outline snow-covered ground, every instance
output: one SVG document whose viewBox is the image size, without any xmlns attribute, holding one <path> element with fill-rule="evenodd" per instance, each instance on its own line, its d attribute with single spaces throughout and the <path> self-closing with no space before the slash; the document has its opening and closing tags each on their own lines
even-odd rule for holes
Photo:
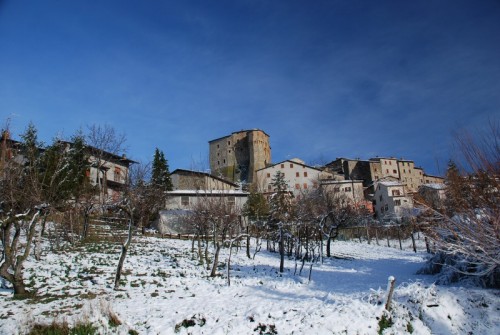
<svg viewBox="0 0 500 335">
<path fill-rule="evenodd" d="M 252 260 L 247 258 L 243 249 L 233 254 L 231 262 L 231 285 L 228 286 L 226 268 L 228 249 L 221 250 L 219 277 L 208 278 L 209 272 L 193 258 L 190 241 L 172 240 L 140 237 L 134 240 L 124 266 L 122 291 L 113 291 L 112 285 L 119 254 L 119 246 L 115 244 L 88 244 L 58 252 L 47 253 L 40 262 L 27 261 L 25 279 L 37 293 L 38 299 L 13 300 L 11 290 L 0 290 L 0 334 L 23 334 L 35 323 L 90 321 L 99 327 L 99 334 L 128 334 L 131 329 L 140 334 L 376 334 L 379 330 L 379 319 L 383 316 L 388 276 L 395 276 L 396 284 L 391 312 L 387 315 L 393 323 L 384 334 L 500 334 L 500 292 L 469 287 L 433 285 L 433 276 L 416 275 L 416 271 L 424 264 L 426 255 L 422 252 L 414 253 L 408 248 L 404 251 L 374 244 L 336 241 L 333 245 L 333 252 L 337 258 L 325 259 L 323 264 L 314 264 L 310 282 L 307 262 L 300 276 L 294 260 L 287 260 L 285 274 L 278 273 L 279 255 L 262 251 Z M 122 325 L 110 325 L 109 318 L 114 314 L 121 321 Z"/>
</svg>

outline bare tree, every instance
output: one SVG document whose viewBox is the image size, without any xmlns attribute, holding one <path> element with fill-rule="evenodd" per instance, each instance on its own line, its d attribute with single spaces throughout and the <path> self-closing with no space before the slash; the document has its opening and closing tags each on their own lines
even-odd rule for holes
<svg viewBox="0 0 500 335">
<path fill-rule="evenodd" d="M 445 202 L 447 209 L 445 213 L 441 213 L 427 206 L 427 212 L 431 213 L 434 218 L 435 223 L 429 226 L 427 233 L 433 240 L 439 252 L 433 262 L 450 265 L 456 274 L 472 276 L 481 279 L 483 285 L 488 286 L 500 287 L 500 223 L 500 123 L 491 121 L 489 125 L 488 131 L 475 134 L 465 131 L 457 135 L 456 142 L 461 154 L 458 165 L 452 163 L 449 167 L 446 180 L 447 189 Z"/>
<path fill-rule="evenodd" d="M 23 265 L 30 253 L 40 218 L 48 208 L 47 204 L 43 203 L 43 189 L 40 180 L 39 160 L 40 152 L 35 128 L 31 123 L 23 135 L 23 141 L 20 147 L 21 152 L 16 152 L 15 155 L 8 155 L 2 162 L 0 174 L 0 184 L 2 191 L 0 195 L 0 226 L 2 233 L 3 256 L 0 265 L 0 275 L 13 285 L 15 296 L 23 296 L 27 294 L 26 288 L 23 279 Z M 2 150 L 12 150 L 7 142 L 7 138 L 3 135 L 2 142 Z M 20 239 L 23 232 L 27 233 L 23 244 Z"/>
<path fill-rule="evenodd" d="M 97 174 L 95 182 L 100 190 L 99 199 L 101 205 L 104 205 L 107 200 L 106 187 L 106 164 L 108 161 L 109 154 L 118 156 L 125 153 L 127 149 L 126 144 L 126 136 L 123 134 L 117 133 L 114 128 L 106 124 L 105 126 L 95 125 L 88 126 L 88 132 L 86 136 L 86 140 L 89 146 L 88 149 L 91 151 L 90 160 L 91 165 L 97 170 Z"/>
<path fill-rule="evenodd" d="M 157 209 L 157 205 L 154 200 L 156 196 L 154 187 L 146 181 L 150 174 L 150 164 L 138 164 L 133 166 L 130 173 L 130 181 L 125 191 L 124 191 L 122 200 L 113 207 L 123 212 L 128 219 L 127 237 L 121 247 L 121 252 L 115 277 L 114 289 L 118 291 L 119 287 L 122 270 L 128 250 L 132 242 L 133 232 L 139 225 L 144 225 L 147 220 L 151 217 L 151 213 Z"/>
<path fill-rule="evenodd" d="M 206 193 L 205 196 L 200 196 L 196 204 L 193 205 L 188 216 L 188 221 L 195 230 L 198 241 L 198 255 L 201 263 L 203 263 L 203 256 L 204 256 L 207 270 L 211 270 L 210 276 L 213 277 L 217 275 L 217 268 L 220 251 L 226 240 L 231 240 L 233 236 L 240 233 L 242 228 L 240 224 L 241 210 L 225 196 Z M 213 255 L 213 260 L 210 260 L 208 253 L 208 246 L 211 242 L 214 248 Z M 205 248 L 204 255 L 201 249 L 201 239 L 205 244 Z"/>
</svg>

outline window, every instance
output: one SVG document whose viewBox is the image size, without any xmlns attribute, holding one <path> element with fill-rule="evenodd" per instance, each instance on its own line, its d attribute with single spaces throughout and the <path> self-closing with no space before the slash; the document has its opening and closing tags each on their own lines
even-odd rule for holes
<svg viewBox="0 0 500 335">
<path fill-rule="evenodd" d="M 376 200 L 373 200 L 373 204 L 375 207 L 376 203 Z"/>
<path fill-rule="evenodd" d="M 398 199 L 394 201 L 394 205 L 397 206 L 401 206 L 401 201 L 402 200 Z"/>
<path fill-rule="evenodd" d="M 392 161 L 389 161 L 389 165 L 392 165 Z"/>
<path fill-rule="evenodd" d="M 298 172 L 296 172 L 296 177 L 300 177 L 300 173 Z"/>
<path fill-rule="evenodd" d="M 335 187 L 334 190 L 334 192 L 339 192 L 340 191 L 339 187 Z"/>
<path fill-rule="evenodd" d="M 281 168 L 284 169 L 284 164 L 281 164 Z"/>
<path fill-rule="evenodd" d="M 307 183 L 304 183 L 303 186 L 304 189 L 307 189 L 308 187 Z"/>
<path fill-rule="evenodd" d="M 230 145 L 230 141 L 228 141 L 228 145 Z"/>
<path fill-rule="evenodd" d="M 392 190 L 392 196 L 400 196 L 400 190 Z"/>
<path fill-rule="evenodd" d="M 397 170 L 394 169 L 393 172 L 395 174 L 397 174 Z"/>
<path fill-rule="evenodd" d="M 233 196 L 231 196 L 227 198 L 227 201 L 230 206 L 234 206 L 235 204 L 235 197 Z"/>
<path fill-rule="evenodd" d="M 386 169 L 386 173 L 389 173 L 389 171 L 390 170 Z"/>
<path fill-rule="evenodd" d="M 181 196 L 181 205 L 184 206 L 188 206 L 189 204 L 189 196 Z"/>
<path fill-rule="evenodd" d="M 121 171 L 120 167 L 115 167 L 114 174 L 114 181 L 119 182 L 121 181 Z"/>
<path fill-rule="evenodd" d="M 300 184 L 296 183 L 298 184 L 295 184 L 295 188 L 298 189 L 300 189 Z"/>
<path fill-rule="evenodd" d="M 403 168 L 403 172 L 406 173 L 406 170 L 404 169 Z M 404 164 L 404 163 L 403 162 L 403 164 Z"/>
<path fill-rule="evenodd" d="M 291 162 L 290 164 L 290 168 L 293 168 L 293 164 Z"/>
<path fill-rule="evenodd" d="M 267 173 L 267 178 L 270 178 L 271 176 L 271 174 L 269 173 Z"/>
<path fill-rule="evenodd" d="M 383 198 L 383 197 L 384 196 L 380 195 L 379 199 L 382 203 Z"/>
<path fill-rule="evenodd" d="M 351 192 L 351 187 L 345 187 L 344 190 L 346 192 Z"/>
<path fill-rule="evenodd" d="M 386 203 L 385 207 L 385 211 L 388 211 L 388 205 Z"/>
<path fill-rule="evenodd" d="M 307 171 L 305 172 L 304 173 L 304 177 L 308 177 L 308 175 Z"/>
</svg>

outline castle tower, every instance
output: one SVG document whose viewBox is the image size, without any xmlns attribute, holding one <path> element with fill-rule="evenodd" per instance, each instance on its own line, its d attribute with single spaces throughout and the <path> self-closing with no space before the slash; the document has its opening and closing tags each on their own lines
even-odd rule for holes
<svg viewBox="0 0 500 335">
<path fill-rule="evenodd" d="M 233 182 L 244 181 L 251 184 L 255 179 L 255 174 L 257 170 L 267 166 L 271 161 L 271 148 L 269 142 L 269 136 L 264 131 L 257 129 L 251 130 L 243 130 L 238 132 L 234 132 L 230 135 L 209 141 L 209 151 L 210 167 L 213 175 L 219 175 L 228 180 Z"/>
</svg>

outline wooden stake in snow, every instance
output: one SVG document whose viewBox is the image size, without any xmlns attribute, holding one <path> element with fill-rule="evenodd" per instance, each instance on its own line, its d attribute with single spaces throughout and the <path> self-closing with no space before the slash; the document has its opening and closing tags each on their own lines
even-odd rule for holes
<svg viewBox="0 0 500 335">
<path fill-rule="evenodd" d="M 391 276 L 388 279 L 387 294 L 385 308 L 388 311 L 390 311 L 391 306 L 391 302 L 394 289 L 395 281 L 395 277 Z"/>
</svg>

